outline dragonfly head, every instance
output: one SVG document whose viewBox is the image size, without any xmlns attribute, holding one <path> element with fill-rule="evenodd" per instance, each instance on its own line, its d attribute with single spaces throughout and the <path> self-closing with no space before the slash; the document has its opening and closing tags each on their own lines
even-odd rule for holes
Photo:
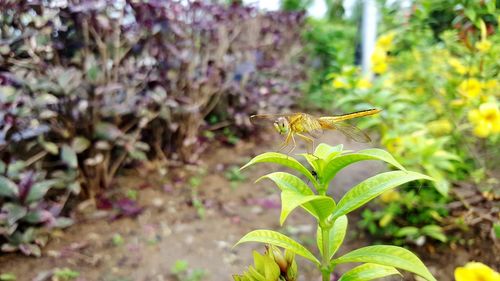
<svg viewBox="0 0 500 281">
<path fill-rule="evenodd" d="M 287 134 L 289 130 L 289 125 L 288 120 L 284 117 L 280 117 L 274 122 L 274 126 L 277 131 L 282 135 Z"/>
</svg>

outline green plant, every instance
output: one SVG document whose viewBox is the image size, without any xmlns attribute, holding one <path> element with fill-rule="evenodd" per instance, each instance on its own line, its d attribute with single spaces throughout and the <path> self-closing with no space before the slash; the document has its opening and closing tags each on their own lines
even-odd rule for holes
<svg viewBox="0 0 500 281">
<path fill-rule="evenodd" d="M 77 278 L 80 276 L 80 272 L 72 270 L 73 269 L 67 268 L 55 268 L 53 272 L 53 277 L 55 277 L 57 281 L 58 280 L 72 280 Z"/>
<path fill-rule="evenodd" d="M 228 169 L 227 169 L 224 175 L 226 178 L 226 179 L 230 181 L 230 185 L 232 189 L 236 189 L 239 183 L 245 180 L 246 180 L 246 176 L 243 174 L 242 174 L 240 169 L 236 166 L 232 166 Z"/>
<path fill-rule="evenodd" d="M 17 279 L 16 275 L 15 275 L 11 273 L 4 273 L 0 274 L 0 280 L 3 281 L 13 281 L 17 280 Z"/>
<path fill-rule="evenodd" d="M 170 270 L 172 275 L 176 278 L 177 281 L 201 281 L 206 275 L 205 271 L 202 269 L 194 269 L 190 270 L 189 268 L 189 264 L 187 261 L 183 260 L 176 260 L 173 266 L 172 266 Z"/>
<path fill-rule="evenodd" d="M 191 192 L 191 198 L 192 204 L 196 209 L 199 218 L 203 219 L 205 218 L 205 214 L 206 212 L 205 207 L 202 201 L 199 197 L 199 194 L 198 189 L 202 182 L 202 181 L 201 177 L 207 172 L 203 171 L 199 171 L 200 174 L 196 176 L 191 177 L 189 181 Z"/>
<path fill-rule="evenodd" d="M 416 274 L 427 280 L 436 280 L 417 256 L 405 249 L 397 246 L 379 245 L 364 247 L 338 257 L 334 257 L 343 241 L 347 230 L 348 221 L 347 214 L 357 209 L 383 193 L 407 182 L 418 180 L 431 180 L 431 178 L 422 174 L 405 170 L 388 152 L 378 149 L 368 149 L 355 152 L 344 151 L 342 145 L 332 147 L 321 143 L 315 150 L 314 155 L 302 154 L 317 175 L 313 176 L 310 170 L 294 158 L 280 153 L 269 152 L 256 156 L 241 169 L 259 163 L 275 163 L 294 170 L 306 177 L 311 183 L 316 192 L 302 180 L 296 176 L 285 172 L 276 172 L 263 176 L 257 180 L 268 179 L 274 182 L 281 191 L 282 208 L 280 218 L 280 224 L 284 223 L 289 214 L 297 207 L 302 208 L 317 219 L 317 235 L 316 239 L 319 252 L 319 258 L 305 247 L 287 236 L 275 231 L 267 230 L 255 230 L 245 235 L 236 245 L 246 242 L 261 242 L 284 248 L 313 262 L 321 272 L 323 281 L 329 281 L 332 274 L 338 264 L 357 262 L 365 263 L 345 273 L 340 280 L 358 280 L 365 274 L 371 274 L 368 280 L 390 275 L 399 274 L 396 268 L 406 270 Z M 352 164 L 364 160 L 381 160 L 394 166 L 397 170 L 379 174 L 365 180 L 352 188 L 337 202 L 331 197 L 327 195 L 330 183 L 340 170 Z M 234 280 L 267 280 L 259 273 L 254 277 L 249 275 L 237 276 Z"/>
<path fill-rule="evenodd" d="M 272 245 L 267 245 L 265 254 L 262 255 L 255 251 L 253 252 L 254 264 L 256 266 L 250 266 L 247 272 L 242 275 L 233 275 L 234 281 L 269 280 L 292 281 L 297 280 L 298 272 L 297 265 L 295 261 L 295 253 L 289 250 L 285 249 L 284 254 L 276 247 Z M 266 279 L 262 279 L 263 276 Z"/>
<path fill-rule="evenodd" d="M 53 178 L 47 179 L 45 173 L 33 171 L 25 168 L 25 163 L 21 161 L 13 161 L 7 164 L 0 160 L 0 239 L 1 251 L 10 252 L 18 250 L 27 255 L 41 256 L 41 251 L 40 246 L 44 246 L 47 240 L 47 235 L 44 235 L 44 229 L 59 228 L 63 228 L 73 224 L 70 218 L 60 216 L 62 209 L 72 191 L 66 184 L 65 177 L 59 178 L 55 177 L 58 173 L 52 174 Z M 61 195 L 59 200 L 48 200 L 47 193 L 58 188 Z M 63 172 L 62 176 L 67 176 Z"/>
</svg>

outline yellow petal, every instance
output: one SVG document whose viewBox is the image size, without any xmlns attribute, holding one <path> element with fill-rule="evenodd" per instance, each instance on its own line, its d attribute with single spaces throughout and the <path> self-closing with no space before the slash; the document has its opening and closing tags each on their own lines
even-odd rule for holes
<svg viewBox="0 0 500 281">
<path fill-rule="evenodd" d="M 474 110 L 469 111 L 468 116 L 469 121 L 473 123 L 478 123 L 481 118 L 480 119 L 480 115 L 479 110 L 474 109 Z"/>
</svg>

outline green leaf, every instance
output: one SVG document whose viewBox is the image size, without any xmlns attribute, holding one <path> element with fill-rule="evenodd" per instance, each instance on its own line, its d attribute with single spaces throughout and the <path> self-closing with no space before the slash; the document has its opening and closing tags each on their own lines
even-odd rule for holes
<svg viewBox="0 0 500 281">
<path fill-rule="evenodd" d="M 387 266 L 375 264 L 367 263 L 356 267 L 346 272 L 342 275 L 338 281 L 365 281 L 372 280 L 392 275 L 401 275 L 398 270 L 391 266 Z"/>
<path fill-rule="evenodd" d="M 57 145 L 58 144 L 56 144 L 52 142 L 48 142 L 42 141 L 44 142 L 40 142 L 40 143 L 44 149 L 48 152 L 53 155 L 57 155 L 59 153 L 59 149 Z"/>
<path fill-rule="evenodd" d="M 333 226 L 329 230 L 329 247 L 327 255 L 330 260 L 333 257 L 342 244 L 344 240 L 346 234 L 348 223 L 348 218 L 344 215 L 335 220 Z M 323 256 L 322 242 L 323 244 L 320 228 L 318 228 L 317 236 L 317 240 L 318 248 Z"/>
<path fill-rule="evenodd" d="M 323 166 L 323 164 L 324 160 L 314 156 L 314 155 L 307 153 L 301 153 L 303 154 L 298 154 L 304 157 L 309 164 L 313 169 L 315 171 L 318 173 L 320 173 Z"/>
<path fill-rule="evenodd" d="M 409 226 L 407 227 L 403 227 L 398 230 L 395 234 L 395 237 L 413 237 L 419 234 L 419 230 L 417 227 Z"/>
<path fill-rule="evenodd" d="M 71 145 L 76 154 L 80 153 L 84 151 L 90 146 L 90 142 L 87 138 L 81 137 L 75 137 L 72 142 Z"/>
<path fill-rule="evenodd" d="M 381 265 L 391 266 L 412 272 L 430 281 L 437 281 L 418 257 L 410 251 L 400 247 L 394 246 L 378 245 L 376 246 L 368 246 L 350 252 L 336 259 L 332 260 L 332 265 L 354 262 L 373 263 Z"/>
<path fill-rule="evenodd" d="M 283 172 L 274 172 L 276 173 L 271 173 L 263 176 L 255 181 L 258 182 L 266 178 L 272 180 L 278 187 L 281 191 L 285 191 L 285 190 L 298 192 L 304 195 L 314 195 L 313 191 L 299 178 L 289 173 Z"/>
<path fill-rule="evenodd" d="M 320 143 L 316 148 L 313 154 L 321 159 L 328 160 L 328 158 L 331 158 L 337 155 L 342 152 L 343 148 L 343 147 L 342 143 L 336 146 L 331 146 L 327 144 L 323 143 Z"/>
<path fill-rule="evenodd" d="M 48 190 L 59 181 L 56 180 L 48 180 L 44 181 L 38 182 L 34 184 L 33 185 L 29 191 L 28 196 L 27 194 L 26 202 L 30 203 L 39 200 L 44 197 Z"/>
<path fill-rule="evenodd" d="M 292 239 L 278 232 L 269 230 L 256 230 L 247 234 L 238 241 L 234 246 L 247 242 L 258 242 L 265 243 L 277 246 L 291 251 L 313 262 L 318 265 L 320 264 L 317 258 L 308 250 L 303 246 Z"/>
<path fill-rule="evenodd" d="M 421 233 L 427 236 L 431 237 L 444 243 L 445 242 L 447 241 L 447 237 L 446 236 L 443 232 L 443 230 L 440 226 L 436 225 L 427 225 L 423 227 L 420 229 Z"/>
<path fill-rule="evenodd" d="M 65 145 L 62 146 L 61 155 L 61 160 L 71 168 L 77 168 L 78 165 L 77 156 L 74 150 L 69 146 L 65 144 Z"/>
<path fill-rule="evenodd" d="M 338 203 L 331 217 L 335 219 L 352 211 L 360 207 L 384 192 L 397 186 L 415 180 L 422 179 L 433 180 L 429 177 L 419 173 L 407 171 L 393 171 L 380 174 L 367 179 L 354 187 L 346 193 Z"/>
<path fill-rule="evenodd" d="M 20 219 L 24 217 L 27 213 L 27 209 L 23 206 L 13 203 L 5 203 L 2 209 L 2 211 L 6 212 L 7 214 L 7 221 L 9 225 L 13 225 Z"/>
<path fill-rule="evenodd" d="M 324 221 L 331 213 L 335 206 L 333 199 L 327 196 L 313 195 L 304 195 L 300 193 L 293 191 L 283 191 L 281 194 L 282 208 L 280 218 L 280 225 L 282 225 L 290 213 L 297 207 L 302 206 L 320 221 Z"/>
<path fill-rule="evenodd" d="M 379 160 L 384 161 L 396 167 L 401 170 L 405 170 L 406 169 L 394 159 L 392 155 L 384 150 L 378 149 L 367 149 L 353 153 L 341 155 L 333 158 L 327 163 L 325 163 L 325 167 L 323 171 L 323 182 L 329 182 L 335 177 L 338 172 L 347 166 L 356 162 L 367 160 Z"/>
<path fill-rule="evenodd" d="M 276 172 L 263 176 L 256 181 L 257 182 L 265 178 L 272 180 L 278 187 L 282 192 L 293 192 L 298 193 L 294 197 L 299 197 L 299 194 L 306 196 L 313 196 L 314 194 L 312 190 L 299 178 L 291 174 L 284 172 Z M 321 220 L 325 218 L 325 215 L 329 215 L 335 206 L 335 202 L 330 198 L 327 200 L 314 200 L 311 198 L 312 201 L 306 199 L 300 206 L 318 219 Z M 282 199 L 282 208 L 285 203 Z M 283 217 L 283 211 L 282 213 L 282 219 Z M 287 214 L 284 218 L 286 219 Z M 295 205 L 292 209 L 296 207 Z"/>
<path fill-rule="evenodd" d="M 19 193 L 17 185 L 12 181 L 6 177 L 0 176 L 0 196 L 5 197 L 15 198 L 18 197 Z"/>
<path fill-rule="evenodd" d="M 279 164 L 286 167 L 293 169 L 301 173 L 307 177 L 315 185 L 317 185 L 316 179 L 314 177 L 308 169 L 295 159 L 284 154 L 273 152 L 267 152 L 257 156 L 250 160 L 247 164 L 243 166 L 240 170 L 257 163 L 272 163 Z"/>
</svg>

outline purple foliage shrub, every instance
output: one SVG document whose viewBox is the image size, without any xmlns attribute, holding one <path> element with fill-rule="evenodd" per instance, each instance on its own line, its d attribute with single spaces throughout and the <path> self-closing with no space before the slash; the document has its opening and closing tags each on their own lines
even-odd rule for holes
<svg viewBox="0 0 500 281">
<path fill-rule="evenodd" d="M 0 168 L 4 167 L 0 176 L 0 234 L 7 238 L 0 240 L 10 250 L 17 247 L 38 252 L 33 241 L 31 226 L 53 225 L 61 213 L 53 212 L 51 220 L 47 215 L 55 204 L 63 208 L 68 196 L 78 194 L 93 198 L 109 185 L 124 163 L 156 157 L 194 163 L 200 152 L 200 132 L 205 128 L 207 116 L 215 116 L 218 123 L 233 124 L 235 129 L 244 130 L 250 126 L 247 116 L 259 112 L 278 112 L 290 106 L 297 95 L 298 83 L 302 78 L 300 33 L 304 15 L 299 13 L 272 12 L 262 13 L 253 8 L 236 4 L 230 5 L 212 4 L 201 1 L 184 2 L 171 0 L 131 1 L 84 0 L 78 1 L 0 1 Z M 24 202 L 12 193 L 30 173 L 37 176 L 33 183 L 49 181 L 51 185 L 32 202 Z M 17 220 L 9 219 L 13 211 L 45 213 L 44 220 L 30 222 L 17 212 Z M 8 172 L 17 164 L 23 172 Z"/>
</svg>

